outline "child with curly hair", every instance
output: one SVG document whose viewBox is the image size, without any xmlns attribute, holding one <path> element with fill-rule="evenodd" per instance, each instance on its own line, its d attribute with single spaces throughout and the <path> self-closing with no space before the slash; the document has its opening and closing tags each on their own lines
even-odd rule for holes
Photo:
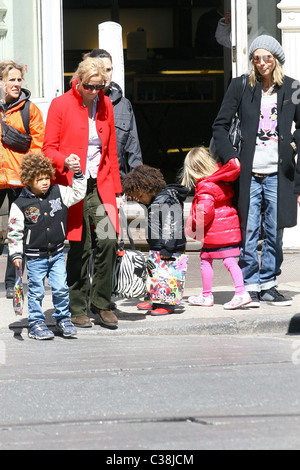
<svg viewBox="0 0 300 470">
<path fill-rule="evenodd" d="M 231 275 L 235 286 L 235 294 L 231 300 L 224 305 L 225 310 L 234 310 L 250 303 L 252 299 L 245 288 L 242 272 L 235 258 L 240 254 L 241 231 L 237 210 L 234 204 L 234 188 L 232 182 L 238 178 L 240 171 L 240 162 L 236 159 L 232 159 L 225 165 L 217 164 L 204 147 L 195 147 L 187 154 L 182 172 L 182 182 L 190 189 L 195 188 L 195 195 L 192 203 L 191 212 L 186 225 L 186 234 L 191 237 L 203 243 L 200 255 L 203 292 L 197 296 L 192 296 L 188 299 L 190 304 L 200 306 L 210 307 L 214 305 L 214 298 L 212 293 L 213 273 L 213 259 L 222 259 L 224 265 Z"/>
<path fill-rule="evenodd" d="M 185 250 L 186 240 L 184 232 L 183 213 L 183 205 L 188 193 L 188 189 L 182 185 L 176 184 L 167 185 L 160 170 L 146 165 L 139 165 L 122 179 L 123 191 L 130 200 L 134 200 L 146 206 L 148 214 L 147 241 L 150 248 L 148 264 L 152 269 L 148 268 L 149 274 L 148 282 L 149 292 L 146 301 L 137 305 L 140 310 L 151 310 L 151 315 L 160 316 L 174 313 L 175 306 L 181 302 L 183 293 L 182 282 L 180 293 L 176 299 L 174 293 L 179 285 L 179 280 L 176 278 L 186 272 L 187 264 L 187 257 L 183 254 Z M 154 273 L 158 273 L 159 268 L 160 278 L 157 282 L 151 281 L 151 275 L 154 279 Z M 168 279 L 171 271 L 175 275 Z"/>
<path fill-rule="evenodd" d="M 42 310 L 42 301 L 44 297 L 44 280 L 48 277 L 48 283 L 52 288 L 52 295 L 55 311 L 54 316 L 57 328 L 65 337 L 73 337 L 77 332 L 70 319 L 71 315 L 69 311 L 69 294 L 66 277 L 66 269 L 64 257 L 64 245 L 68 208 L 82 200 L 86 192 L 86 180 L 80 168 L 80 163 L 74 165 L 73 185 L 68 187 L 55 184 L 51 186 L 51 180 L 55 179 L 55 170 L 52 165 L 52 161 L 40 153 L 29 153 L 24 156 L 20 169 L 20 175 L 22 183 L 25 187 L 18 198 L 11 206 L 8 229 L 9 253 L 16 268 L 21 267 L 23 254 L 25 255 L 28 275 L 28 308 L 29 338 L 41 340 L 52 339 L 55 335 L 46 326 L 44 314 Z"/>
</svg>

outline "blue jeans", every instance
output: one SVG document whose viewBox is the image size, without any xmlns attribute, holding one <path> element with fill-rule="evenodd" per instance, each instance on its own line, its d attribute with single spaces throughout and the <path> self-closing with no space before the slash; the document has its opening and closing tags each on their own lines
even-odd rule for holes
<svg viewBox="0 0 300 470">
<path fill-rule="evenodd" d="M 47 276 L 48 282 L 52 289 L 52 298 L 55 309 L 53 316 L 56 321 L 71 316 L 69 310 L 69 292 L 66 279 L 66 266 L 63 252 L 49 258 L 27 259 L 28 291 L 28 308 L 29 316 L 28 321 L 30 328 L 38 321 L 45 321 L 45 317 L 42 308 L 42 302 L 45 294 L 44 287 L 44 283 Z"/>
<path fill-rule="evenodd" d="M 283 261 L 283 252 L 282 247 L 283 229 L 277 230 L 277 208 L 278 176 L 276 173 L 263 178 L 252 175 L 250 191 L 250 199 L 248 217 L 246 230 L 242 230 L 242 242 L 240 259 L 239 264 L 242 270 L 247 291 L 257 291 L 266 290 L 277 285 L 276 277 L 281 273 L 281 265 Z M 261 225 L 261 217 L 262 208 L 264 213 L 263 228 L 264 232 L 263 243 L 260 259 L 259 258 L 257 248 Z"/>
</svg>

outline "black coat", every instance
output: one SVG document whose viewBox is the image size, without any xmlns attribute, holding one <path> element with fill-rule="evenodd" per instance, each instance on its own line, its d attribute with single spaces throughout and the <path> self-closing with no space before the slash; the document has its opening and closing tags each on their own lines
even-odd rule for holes
<svg viewBox="0 0 300 470">
<path fill-rule="evenodd" d="M 123 97 L 122 90 L 118 84 L 111 82 L 110 86 L 106 93 L 112 101 L 114 113 L 118 159 L 121 179 L 129 172 L 133 170 L 137 166 L 143 164 L 142 155 L 139 140 L 135 117 L 131 103 L 127 98 Z"/>
<path fill-rule="evenodd" d="M 228 132 L 232 117 L 237 109 L 242 90 L 242 77 L 233 79 L 226 93 L 218 115 L 213 125 L 213 135 L 218 156 L 223 164 L 227 162 L 232 158 L 238 157 L 241 162 L 241 171 L 239 180 L 238 199 L 238 206 L 242 229 L 246 227 L 250 196 L 250 190 L 252 167 L 255 150 L 257 133 L 260 115 L 262 90 L 262 82 L 257 82 L 255 87 L 251 87 L 247 76 L 247 85 L 243 96 L 239 114 L 241 121 L 241 129 L 244 142 L 240 157 L 237 154 L 228 139 Z M 300 146 L 300 83 L 289 77 L 285 76 L 283 85 L 278 90 L 278 123 L 279 145 L 278 178 L 278 229 L 297 225 L 297 194 L 300 194 L 300 161 L 298 161 L 296 172 L 295 167 L 296 153 L 291 144 L 294 140 L 299 150 Z M 295 130 L 293 134 L 293 123 L 295 123 Z"/>
<path fill-rule="evenodd" d="M 185 251 L 186 239 L 184 229 L 183 213 L 184 203 L 188 193 L 188 189 L 184 186 L 176 184 L 169 184 L 153 198 L 148 208 L 148 227 L 147 240 L 151 250 L 158 251 L 165 256 L 172 256 L 173 253 L 181 253 Z"/>
</svg>

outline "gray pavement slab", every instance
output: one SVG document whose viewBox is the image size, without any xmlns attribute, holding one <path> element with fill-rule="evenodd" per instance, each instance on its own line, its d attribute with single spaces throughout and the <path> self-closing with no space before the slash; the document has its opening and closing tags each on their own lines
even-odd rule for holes
<svg viewBox="0 0 300 470">
<path fill-rule="evenodd" d="M 213 290 L 215 302 L 213 307 L 198 307 L 189 305 L 187 298 L 191 295 L 199 294 L 202 290 L 199 256 L 198 252 L 189 252 L 189 264 L 183 305 L 177 309 L 177 313 L 162 317 L 154 317 L 137 309 L 138 299 L 127 299 L 113 298 L 117 305 L 116 313 L 119 319 L 119 329 L 111 331 L 96 325 L 88 329 L 80 329 L 78 335 L 104 335 L 108 336 L 123 335 L 184 335 L 188 334 L 203 335 L 225 335 L 270 333 L 295 334 L 300 333 L 300 251 L 285 252 L 282 274 L 279 279 L 279 290 L 294 299 L 291 307 L 280 307 L 263 304 L 258 309 L 243 308 L 233 311 L 224 311 L 223 304 L 231 299 L 234 293 L 232 279 L 220 260 L 214 261 L 214 286 Z M 12 300 L 6 299 L 5 293 L 4 278 L 6 263 L 6 255 L 1 255 L 0 260 L 0 330 L 10 330 L 16 335 L 23 335 L 27 333 L 27 295 L 25 302 L 24 316 L 19 317 L 14 314 Z M 47 323 L 51 329 L 55 324 L 52 316 L 53 310 L 51 289 L 46 285 L 43 307 Z M 27 281 L 25 272 L 24 284 L 26 293 L 27 287 Z M 89 313 L 93 321 L 93 315 Z"/>
</svg>

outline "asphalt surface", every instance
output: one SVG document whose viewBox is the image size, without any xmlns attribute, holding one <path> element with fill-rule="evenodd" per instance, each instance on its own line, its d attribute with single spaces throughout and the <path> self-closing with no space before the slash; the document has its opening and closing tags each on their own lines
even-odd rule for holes
<svg viewBox="0 0 300 470">
<path fill-rule="evenodd" d="M 93 325 L 93 328 L 79 330 L 78 335 L 103 335 L 107 336 L 124 335 L 216 335 L 257 334 L 266 333 L 295 334 L 300 333 L 300 251 L 285 252 L 281 275 L 278 280 L 280 291 L 293 299 L 292 307 L 283 307 L 261 304 L 260 308 L 252 309 L 245 307 L 232 311 L 225 311 L 222 305 L 230 300 L 234 293 L 232 279 L 220 260 L 214 261 L 214 285 L 213 290 L 215 302 L 213 307 L 198 307 L 189 305 L 187 300 L 189 296 L 201 293 L 202 289 L 199 255 L 198 251 L 190 251 L 189 256 L 189 263 L 184 298 L 182 305 L 174 314 L 161 317 L 155 317 L 137 309 L 138 299 L 131 299 L 113 298 L 117 306 L 116 313 L 119 319 L 119 326 L 117 330 L 109 330 L 98 325 Z M 4 252 L 0 257 L 0 330 L 11 330 L 14 335 L 20 335 L 27 334 L 27 301 L 25 300 L 24 312 L 22 317 L 14 315 L 12 300 L 6 299 L 4 277 L 7 257 Z M 46 286 L 43 307 L 47 323 L 50 328 L 56 324 L 52 317 L 53 307 L 50 287 Z M 24 277 L 25 295 L 27 290 L 26 271 Z M 89 311 L 89 315 L 93 321 L 93 316 Z"/>
</svg>

